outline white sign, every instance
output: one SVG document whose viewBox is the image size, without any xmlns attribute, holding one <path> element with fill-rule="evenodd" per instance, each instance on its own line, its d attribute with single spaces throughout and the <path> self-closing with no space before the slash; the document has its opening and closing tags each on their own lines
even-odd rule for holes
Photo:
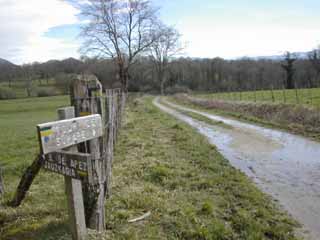
<svg viewBox="0 0 320 240">
<path fill-rule="evenodd" d="M 102 136 L 103 133 L 101 116 L 98 114 L 83 117 L 75 118 L 42 124 L 37 125 L 38 132 L 42 151 L 43 154 L 45 154 L 57 151 L 73 145 L 93 139 Z"/>
</svg>

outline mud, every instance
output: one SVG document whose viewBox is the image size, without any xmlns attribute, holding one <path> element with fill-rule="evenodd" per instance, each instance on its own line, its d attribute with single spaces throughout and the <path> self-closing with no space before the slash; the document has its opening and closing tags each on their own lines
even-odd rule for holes
<svg viewBox="0 0 320 240">
<path fill-rule="evenodd" d="M 216 145 L 218 149 L 233 166 L 241 170 L 252 179 L 264 191 L 272 196 L 296 219 L 304 226 L 304 232 L 303 237 L 306 239 L 316 240 L 320 239 L 320 143 L 308 139 L 303 137 L 282 131 L 254 125 L 192 109 L 180 106 L 163 100 L 170 108 L 160 103 L 159 98 L 154 101 L 155 105 L 163 111 L 168 113 L 196 128 L 200 133 L 207 137 L 212 144 Z M 181 113 L 177 110 L 193 112 L 201 115 L 216 121 L 221 121 L 228 125 L 233 126 L 230 129 L 216 125 L 210 125 L 194 119 Z"/>
</svg>

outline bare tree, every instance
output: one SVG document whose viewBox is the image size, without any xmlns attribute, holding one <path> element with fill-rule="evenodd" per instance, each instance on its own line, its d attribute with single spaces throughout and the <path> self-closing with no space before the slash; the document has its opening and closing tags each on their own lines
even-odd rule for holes
<svg viewBox="0 0 320 240">
<path fill-rule="evenodd" d="M 118 67 L 118 76 L 122 85 L 122 90 L 127 91 L 129 78 L 129 72 L 130 68 L 135 62 L 137 56 L 146 51 L 157 38 L 155 27 L 158 21 L 157 10 L 151 4 L 150 0 L 88 0 L 89 3 L 82 7 L 82 14 L 90 20 L 90 23 L 83 27 L 81 36 L 86 39 L 81 50 L 84 54 L 93 54 L 100 57 L 105 57 L 114 59 Z"/>
<path fill-rule="evenodd" d="M 32 83 L 35 73 L 33 64 L 25 64 L 21 66 L 23 75 L 25 82 L 25 87 L 27 94 L 28 97 L 31 97 L 32 93 Z"/>
<path fill-rule="evenodd" d="M 319 48 L 312 51 L 309 55 L 309 61 L 311 62 L 312 66 L 314 69 L 316 73 L 316 76 L 317 84 L 319 84 L 320 70 L 320 45 Z"/>
<path fill-rule="evenodd" d="M 166 80 L 166 73 L 170 59 L 171 58 L 179 54 L 183 49 L 179 41 L 181 36 L 177 30 L 172 27 L 166 26 L 162 24 L 158 28 L 158 38 L 152 44 L 150 50 L 151 59 L 155 67 L 157 75 L 157 79 L 160 85 L 161 94 L 164 95 L 164 87 Z"/>
<path fill-rule="evenodd" d="M 286 88 L 289 89 L 294 89 L 295 87 L 294 79 L 293 78 L 295 71 L 294 67 L 294 63 L 297 59 L 293 56 L 292 55 L 290 52 L 286 52 L 284 61 L 281 66 L 285 70 L 286 74 Z"/>
</svg>

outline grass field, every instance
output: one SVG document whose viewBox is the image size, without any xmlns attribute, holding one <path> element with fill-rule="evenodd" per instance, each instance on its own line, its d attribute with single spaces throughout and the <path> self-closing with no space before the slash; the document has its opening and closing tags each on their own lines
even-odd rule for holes
<svg viewBox="0 0 320 240">
<path fill-rule="evenodd" d="M 36 124 L 42 123 L 56 119 L 56 108 L 63 106 L 68 105 L 68 97 L 63 97 L 40 98 L 34 98 L 4 101 L 0 101 L 0 150 L 1 154 L 0 163 L 4 168 L 4 177 L 6 193 L 2 202 L 3 203 L 11 199 L 13 195 L 19 180 L 24 170 L 33 160 L 39 149 L 36 131 Z M 0 207 L 0 239 L 48 239 L 48 232 L 58 232 L 63 233 L 67 231 L 65 224 L 66 219 L 64 190 L 62 177 L 52 174 L 42 172 L 36 179 L 26 200 L 22 206 L 16 209 L 6 208 Z"/>
<path fill-rule="evenodd" d="M 241 240 L 270 239 L 286 240 L 295 239 L 292 234 L 297 224 L 280 210 L 273 201 L 259 190 L 255 186 L 244 174 L 230 166 L 229 164 L 206 139 L 188 126 L 161 112 L 151 104 L 152 97 L 144 97 L 131 102 L 116 150 L 113 172 L 113 196 L 107 202 L 106 208 L 107 231 L 105 239 L 215 239 Z M 11 198 L 23 171 L 37 153 L 38 149 L 35 124 L 56 119 L 56 108 L 69 104 L 67 96 L 21 100 L 0 101 L 0 141 L 1 163 L 5 168 L 6 193 L 1 202 L 5 206 L 0 207 L 0 240 L 45 239 L 69 239 L 63 177 L 42 171 L 35 181 L 24 203 L 17 210 L 6 207 L 5 202 Z M 150 210 L 152 216 L 141 222 L 130 224 L 127 220 L 141 215 Z"/>
<path fill-rule="evenodd" d="M 222 93 L 202 94 L 194 94 L 198 97 L 209 99 L 217 99 L 239 101 L 247 101 L 268 102 L 272 102 L 294 104 L 302 104 L 320 108 L 320 88 L 309 89 L 275 90 L 252 91 L 240 92 L 226 92 Z"/>
</svg>

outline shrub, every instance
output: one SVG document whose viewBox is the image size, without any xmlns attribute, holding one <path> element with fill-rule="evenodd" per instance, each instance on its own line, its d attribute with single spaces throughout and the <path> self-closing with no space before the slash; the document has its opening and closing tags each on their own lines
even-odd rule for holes
<svg viewBox="0 0 320 240">
<path fill-rule="evenodd" d="M 16 98 L 16 94 L 12 89 L 8 88 L 0 88 L 0 100 L 9 99 L 14 99 Z"/>
<path fill-rule="evenodd" d="M 72 81 L 75 77 L 75 75 L 73 74 L 58 73 L 55 77 L 56 87 L 62 94 L 69 94 L 70 86 L 70 85 Z"/>
<path fill-rule="evenodd" d="M 41 88 L 37 89 L 36 93 L 37 97 L 44 97 L 53 96 L 57 95 L 57 93 L 55 89 L 51 88 Z"/>
<path fill-rule="evenodd" d="M 191 93 L 191 91 L 188 87 L 184 86 L 177 85 L 170 87 L 166 88 L 165 93 L 168 94 L 184 93 Z"/>
</svg>

